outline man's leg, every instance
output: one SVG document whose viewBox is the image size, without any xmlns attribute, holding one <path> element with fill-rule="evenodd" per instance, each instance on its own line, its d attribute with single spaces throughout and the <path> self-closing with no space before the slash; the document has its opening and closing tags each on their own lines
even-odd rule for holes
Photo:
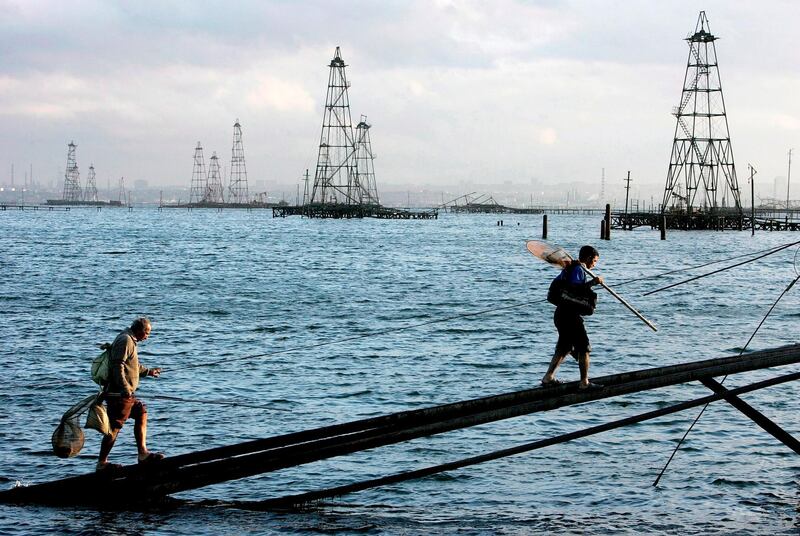
<svg viewBox="0 0 800 536">
<path fill-rule="evenodd" d="M 580 388 L 585 388 L 589 386 L 589 378 L 588 374 L 590 362 L 590 354 L 587 350 L 587 352 L 581 352 L 578 356 L 578 361 L 580 372 Z"/>
<path fill-rule="evenodd" d="M 98 455 L 97 469 L 101 469 L 108 464 L 108 457 L 123 426 L 130 414 L 132 403 L 125 399 L 118 397 L 110 397 L 106 399 L 108 415 L 111 427 L 110 433 L 102 437 L 99 457 Z"/>
<path fill-rule="evenodd" d="M 555 374 L 557 370 L 563 362 L 567 354 L 561 352 L 557 349 L 554 354 L 553 358 L 552 358 L 547 371 L 542 380 L 542 384 L 546 384 L 551 383 L 555 380 Z"/>
<path fill-rule="evenodd" d="M 135 419 L 134 429 L 134 433 L 138 454 L 138 460 L 143 460 L 149 455 L 149 451 L 146 446 L 147 432 L 147 411 L 145 406 L 141 401 L 137 400 L 134 405 L 131 415 Z"/>
<path fill-rule="evenodd" d="M 100 466 L 105 465 L 108 461 L 108 457 L 115 443 L 117 437 L 119 433 L 120 429 L 112 429 L 108 435 L 103 436 L 101 443 L 100 451 L 98 459 L 98 465 Z"/>
<path fill-rule="evenodd" d="M 149 452 L 146 446 L 147 424 L 147 413 L 143 413 L 135 422 L 134 432 L 138 453 L 138 457 L 140 460 L 146 458 Z"/>
</svg>

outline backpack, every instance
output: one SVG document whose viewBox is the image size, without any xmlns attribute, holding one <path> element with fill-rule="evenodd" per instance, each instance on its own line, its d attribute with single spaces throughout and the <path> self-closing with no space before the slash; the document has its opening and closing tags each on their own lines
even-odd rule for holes
<svg viewBox="0 0 800 536">
<path fill-rule="evenodd" d="M 547 301 L 552 304 L 557 306 L 561 305 L 562 297 L 562 291 L 566 286 L 566 281 L 558 275 L 557 277 L 553 279 L 549 287 L 547 294 Z"/>
<path fill-rule="evenodd" d="M 100 346 L 103 350 L 103 352 L 93 359 L 91 366 L 91 377 L 93 381 L 99 385 L 103 386 L 107 384 L 109 380 L 109 374 L 110 354 L 111 344 L 104 344 Z"/>
<path fill-rule="evenodd" d="M 557 306 L 566 306 L 573 310 L 582 316 L 587 316 L 592 315 L 596 307 L 597 301 L 597 294 L 589 288 L 583 289 L 579 289 L 569 283 L 567 278 L 562 278 L 560 273 L 551 283 L 547 295 L 547 301 Z M 571 271 L 575 265 L 566 268 Z"/>
</svg>

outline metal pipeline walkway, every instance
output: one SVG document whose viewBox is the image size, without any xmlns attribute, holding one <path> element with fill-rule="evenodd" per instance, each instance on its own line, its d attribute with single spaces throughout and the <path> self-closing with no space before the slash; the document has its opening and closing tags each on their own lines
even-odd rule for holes
<svg viewBox="0 0 800 536">
<path fill-rule="evenodd" d="M 147 466 L 128 466 L 116 472 L 92 473 L 0 492 L 0 503 L 68 505 L 79 504 L 131 508 L 134 497 L 146 502 L 157 502 L 174 493 L 288 468 L 334 457 L 496 421 L 577 404 L 695 381 L 700 381 L 713 391 L 712 395 L 579 431 L 448 464 L 336 488 L 270 500 L 253 504 L 266 508 L 289 505 L 424 476 L 543 447 L 724 399 L 800 455 L 800 443 L 776 424 L 740 399 L 736 395 L 799 379 L 800 373 L 794 373 L 731 390 L 720 385 L 713 377 L 800 363 L 800 344 L 740 355 L 635 371 L 595 378 L 604 388 L 597 390 L 579 390 L 577 382 L 492 396 L 329 426 L 175 456 Z"/>
</svg>

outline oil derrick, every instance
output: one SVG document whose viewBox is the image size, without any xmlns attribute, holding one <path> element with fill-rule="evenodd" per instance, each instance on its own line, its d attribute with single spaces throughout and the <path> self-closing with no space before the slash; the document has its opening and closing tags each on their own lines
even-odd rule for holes
<svg viewBox="0 0 800 536">
<path fill-rule="evenodd" d="M 129 205 L 129 198 L 128 193 L 125 188 L 124 177 L 121 177 L 119 181 L 119 185 L 118 200 L 121 205 Z"/>
<path fill-rule="evenodd" d="M 95 174 L 95 170 L 92 163 L 89 168 L 87 179 L 87 183 L 83 193 L 83 200 L 86 202 L 98 202 L 98 194 L 96 184 Z"/>
<path fill-rule="evenodd" d="M 215 151 L 212 155 L 209 167 L 206 195 L 203 201 L 209 203 L 224 203 L 223 187 L 218 158 Z"/>
<path fill-rule="evenodd" d="M 356 164 L 356 181 L 359 187 L 359 204 L 379 205 L 374 169 L 374 156 L 371 145 L 369 130 L 371 126 L 366 121 L 366 116 L 361 114 L 361 118 L 356 128 L 356 147 L 354 156 Z"/>
<path fill-rule="evenodd" d="M 229 203 L 236 204 L 246 204 L 250 202 L 249 197 L 246 167 L 243 147 L 241 126 L 238 119 L 237 119 L 234 125 L 233 144 L 232 148 L 231 169 L 229 188 Z"/>
<path fill-rule="evenodd" d="M 190 193 L 190 204 L 203 202 L 207 193 L 207 178 L 202 146 L 198 141 L 195 151 Z"/>
<path fill-rule="evenodd" d="M 724 101 L 719 73 L 715 42 L 717 37 L 712 34 L 705 12 L 701 11 L 693 34 L 686 38 L 689 48 L 687 66 L 680 104 L 673 109 L 676 124 L 673 144 L 662 205 L 662 214 L 670 206 L 682 206 L 690 213 L 704 207 L 713 213 L 724 205 L 741 215 L 742 210 Z M 730 201 L 726 200 L 727 195 L 732 196 Z"/>
<path fill-rule="evenodd" d="M 75 150 L 76 146 L 73 141 L 68 146 L 68 153 L 63 195 L 63 200 L 70 202 L 80 202 L 82 199 L 82 193 L 80 183 L 80 176 L 76 160 Z"/>
<path fill-rule="evenodd" d="M 340 55 L 340 48 L 337 47 L 333 58 L 329 65 L 329 78 L 315 176 L 309 204 L 336 204 L 359 205 L 362 199 L 371 199 L 370 194 L 359 184 L 355 158 L 356 142 L 353 131 L 348 94 L 349 83 L 346 78 L 345 69 L 346 65 Z M 374 195 L 375 203 L 378 195 Z"/>
</svg>

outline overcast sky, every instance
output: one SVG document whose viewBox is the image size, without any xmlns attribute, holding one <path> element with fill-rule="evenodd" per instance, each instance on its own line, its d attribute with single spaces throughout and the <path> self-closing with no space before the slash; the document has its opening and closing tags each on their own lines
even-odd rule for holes
<svg viewBox="0 0 800 536">
<path fill-rule="evenodd" d="M 705 9 L 717 41 L 717 52 L 740 184 L 745 182 L 747 162 L 756 165 L 762 195 L 771 195 L 776 177 L 785 182 L 788 148 L 800 146 L 800 54 L 797 37 L 800 26 L 800 2 L 792 0 L 658 1 L 330 1 L 140 1 L 133 2 L 0 0 L 0 184 L 9 184 L 12 162 L 19 185 L 32 163 L 35 178 L 52 183 L 64 171 L 68 142 L 75 140 L 82 183 L 93 162 L 100 187 L 125 175 L 126 181 L 145 180 L 154 187 L 190 184 L 194 146 L 201 141 L 207 161 L 215 150 L 225 165 L 230 159 L 234 120 L 241 120 L 251 192 L 257 180 L 271 189 L 296 183 L 305 169 L 315 167 L 330 58 L 338 45 L 347 64 L 353 119 L 365 113 L 370 123 L 378 188 L 512 183 L 563 188 L 576 181 L 599 186 L 603 167 L 608 188 L 619 188 L 628 169 L 638 187 L 662 192 L 676 120 L 669 113 L 679 102 L 689 49 L 684 39 L 693 31 L 700 9 Z"/>
</svg>

